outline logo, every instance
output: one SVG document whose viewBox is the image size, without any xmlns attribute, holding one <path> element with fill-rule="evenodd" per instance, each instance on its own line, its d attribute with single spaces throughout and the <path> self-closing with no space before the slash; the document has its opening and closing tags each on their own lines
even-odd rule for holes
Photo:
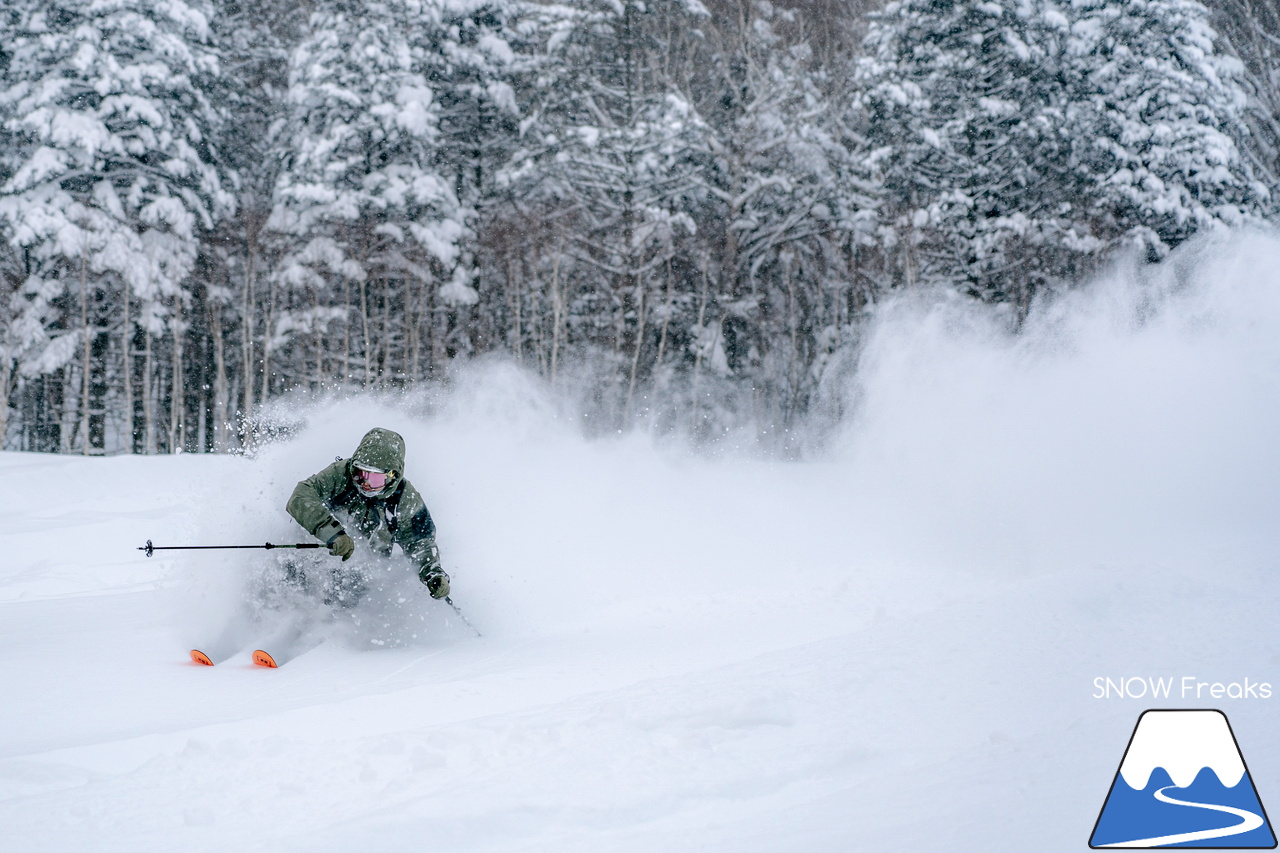
<svg viewBox="0 0 1280 853">
<path fill-rule="evenodd" d="M 1090 838 L 1090 848 L 1142 848 L 1179 847 L 1208 849 L 1275 848 L 1278 844 L 1225 714 L 1217 710 L 1146 710 L 1139 718 Z"/>
</svg>

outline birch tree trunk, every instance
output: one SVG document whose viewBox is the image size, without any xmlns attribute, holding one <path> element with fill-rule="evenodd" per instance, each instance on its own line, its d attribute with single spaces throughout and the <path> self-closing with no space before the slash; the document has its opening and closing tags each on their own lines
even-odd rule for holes
<svg viewBox="0 0 1280 853">
<path fill-rule="evenodd" d="M 790 391 L 786 407 L 786 420 L 790 423 L 800 396 L 798 329 L 795 288 L 793 277 L 791 273 L 791 257 L 786 253 L 783 258 L 783 269 L 788 298 L 787 307 L 789 339 L 790 345 L 788 379 Z"/>
<path fill-rule="evenodd" d="M 246 264 L 242 305 L 242 368 L 244 391 L 242 418 L 249 418 L 252 414 L 255 403 L 254 396 L 253 366 L 254 294 L 254 279 L 256 263 L 256 254 L 251 235 L 250 243 Z"/>
<path fill-rule="evenodd" d="M 345 387 L 350 379 L 351 335 L 351 320 L 350 316 L 351 302 L 351 288 L 350 279 L 346 277 L 345 282 L 344 317 L 343 319 L 344 327 L 341 386 Z"/>
<path fill-rule="evenodd" d="M 408 340 L 408 363 L 407 367 L 409 383 L 416 383 L 420 377 L 420 326 L 421 316 L 413 286 L 413 277 L 406 281 L 406 308 L 405 312 L 406 328 L 405 332 Z"/>
<path fill-rule="evenodd" d="M 91 356 L 91 342 L 88 319 L 87 276 L 87 259 L 82 252 L 80 260 L 80 314 L 82 341 L 82 369 L 80 400 L 80 425 L 79 429 L 82 447 L 82 455 L 90 455 L 90 438 L 89 431 L 90 409 L 89 403 Z"/>
<path fill-rule="evenodd" d="M 319 288 L 312 288 L 313 301 L 312 334 L 312 339 L 315 361 L 312 384 L 316 392 L 320 391 L 324 383 L 323 373 L 324 345 L 320 315 Z"/>
<path fill-rule="evenodd" d="M 262 383 L 259 398 L 264 404 L 270 397 L 271 361 L 275 307 L 277 297 L 276 282 L 272 279 L 268 292 L 268 297 L 265 312 L 265 320 L 262 353 Z"/>
<path fill-rule="evenodd" d="M 367 294 L 367 278 L 362 278 L 360 282 L 360 298 L 362 333 L 364 376 L 363 386 L 366 390 L 370 388 L 371 380 L 371 354 L 370 329 Z"/>
<path fill-rule="evenodd" d="M 691 420 L 691 428 L 696 432 L 699 407 L 698 389 L 703 352 L 703 346 L 702 335 L 704 330 L 705 314 L 708 298 L 708 277 L 707 262 L 704 258 L 702 270 L 702 284 L 697 323 L 698 339 L 695 351 L 695 361 L 691 384 L 692 409 Z"/>
<path fill-rule="evenodd" d="M 666 296 L 663 319 L 654 367 L 653 375 L 655 381 L 661 378 L 662 365 L 672 310 L 673 300 L 673 285 L 671 272 L 671 261 L 669 257 L 666 264 Z"/>
<path fill-rule="evenodd" d="M 59 420 L 60 424 L 59 437 L 59 452 L 68 455 L 71 451 L 75 421 L 73 409 L 73 395 L 68 393 L 68 387 L 72 380 L 71 365 L 67 364 L 59 370 L 59 383 L 61 390 L 61 398 L 59 402 Z"/>
<path fill-rule="evenodd" d="M 215 452 L 223 452 L 228 449 L 229 439 L 228 420 L 229 394 L 220 306 L 211 298 L 208 303 L 215 367 L 214 387 L 213 434 L 213 444 Z"/>
<path fill-rule="evenodd" d="M 11 385 L 14 373 L 13 368 L 13 360 L 9 355 L 12 337 L 6 324 L 6 347 L 0 351 L 0 450 L 4 450 L 10 409 L 9 400 L 12 390 Z"/>
<path fill-rule="evenodd" d="M 623 418 L 624 424 L 629 421 L 637 374 L 638 366 L 646 328 L 647 311 L 644 288 L 639 287 L 637 297 L 638 326 L 637 330 L 633 358 L 631 363 L 629 383 L 624 409 Z"/>
<path fill-rule="evenodd" d="M 383 285 L 382 290 L 383 296 L 381 356 L 378 363 L 379 385 L 384 387 L 393 379 L 392 362 L 393 357 L 392 350 L 391 319 L 390 315 L 392 299 L 392 279 L 384 277 L 381 281 Z"/>
<path fill-rule="evenodd" d="M 152 333 L 149 328 L 145 331 L 144 354 L 143 387 L 144 427 L 144 451 L 147 455 L 156 453 L 155 434 L 154 364 L 153 354 Z"/>
<path fill-rule="evenodd" d="M 564 302 L 560 277 L 560 269 L 564 237 L 563 232 L 561 232 L 553 261 L 552 280 L 551 284 L 552 296 L 553 326 L 551 357 L 551 380 L 553 387 L 556 381 L 564 312 Z"/>
<path fill-rule="evenodd" d="M 508 286 L 512 296 L 512 303 L 514 324 L 513 337 L 513 352 L 518 362 L 523 360 L 523 326 L 522 305 L 523 301 L 520 286 L 515 276 L 512 264 L 509 259 L 507 273 Z"/>
<path fill-rule="evenodd" d="M 170 423 L 168 433 L 168 452 L 179 453 L 185 443 L 185 389 L 183 379 L 182 360 L 181 297 L 175 294 L 171 324 L 173 341 L 172 354 L 170 407 Z"/>
<path fill-rule="evenodd" d="M 131 287 L 126 277 L 123 290 L 123 313 L 122 351 L 123 365 L 122 374 L 124 421 L 123 428 L 128 453 L 135 453 L 134 399 L 132 374 Z"/>
</svg>

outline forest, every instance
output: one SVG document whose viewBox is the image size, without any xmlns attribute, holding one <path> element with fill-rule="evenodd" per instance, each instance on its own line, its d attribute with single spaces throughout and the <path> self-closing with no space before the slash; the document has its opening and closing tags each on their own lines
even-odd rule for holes
<svg viewBox="0 0 1280 853">
<path fill-rule="evenodd" d="M 1195 235 L 1268 226 L 1280 211 L 1280 12 L 1271 0 L 572 0 L 6 0 L 0 18 L 0 449 L 92 454 L 245 451 L 261 438 L 264 411 L 284 401 L 412 392 L 453 381 L 457 366 L 480 358 L 508 358 L 579 400 L 582 418 L 595 432 L 640 427 L 708 438 L 743 425 L 776 435 L 807 419 L 841 417 L 846 378 L 876 306 L 902 291 L 931 289 L 991 305 L 1015 331 L 1039 297 L 1076 286 L 1110 263 L 1157 264 Z"/>
</svg>

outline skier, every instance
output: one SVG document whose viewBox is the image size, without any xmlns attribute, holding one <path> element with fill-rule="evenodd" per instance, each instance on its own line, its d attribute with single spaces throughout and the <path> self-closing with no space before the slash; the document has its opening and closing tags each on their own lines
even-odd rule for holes
<svg viewBox="0 0 1280 853">
<path fill-rule="evenodd" d="M 375 427 L 364 436 L 351 460 L 339 459 L 321 471 L 297 484 L 285 509 L 305 529 L 329 546 L 329 553 L 347 562 L 356 547 L 348 528 L 362 536 L 377 555 L 390 556 L 394 544 L 399 544 L 404 553 L 419 566 L 418 576 L 433 598 L 442 599 L 450 594 L 449 576 L 441 569 L 435 538 L 435 525 L 420 494 L 404 476 L 405 444 L 402 436 L 392 431 Z M 339 579 L 336 598 L 340 601 L 358 597 L 362 589 L 348 589 L 345 596 Z"/>
</svg>

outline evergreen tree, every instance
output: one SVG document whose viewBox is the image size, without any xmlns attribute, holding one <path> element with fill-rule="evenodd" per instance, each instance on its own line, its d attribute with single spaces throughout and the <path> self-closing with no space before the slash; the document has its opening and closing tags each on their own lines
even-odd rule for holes
<svg viewBox="0 0 1280 853">
<path fill-rule="evenodd" d="M 431 362 L 439 362 L 450 353 L 469 353 L 484 348 L 486 340 L 500 338 L 501 321 L 489 316 L 501 299 L 480 306 L 480 288 L 497 284 L 502 277 L 491 270 L 486 282 L 484 248 L 505 227 L 506 207 L 510 200 L 504 191 L 507 169 L 519 143 L 521 112 L 517 90 L 527 91 L 529 80 L 536 71 L 535 47 L 546 35 L 548 24 L 561 18 L 558 8 L 514 0 L 453 0 L 430 6 L 413 37 L 423 53 L 426 77 L 436 92 L 439 128 L 435 165 L 452 183 L 468 238 L 461 242 L 458 260 L 450 282 L 437 292 L 440 298 L 427 332 L 432 342 Z"/>
<path fill-rule="evenodd" d="M 525 131 L 525 143 L 513 168 L 519 202 L 527 211 L 556 211 L 563 250 L 574 268 L 561 274 L 582 278 L 572 310 L 584 320 L 582 331 L 605 354 L 626 386 L 624 408 L 630 406 L 655 299 L 660 298 L 665 267 L 675 254 L 678 239 L 695 231 L 691 208 L 701 122 L 686 97 L 664 69 L 670 64 L 674 39 L 706 20 L 706 10 L 695 0 L 662 0 L 647 4 L 632 0 L 615 3 L 588 1 L 577 7 L 569 25 L 550 41 L 554 55 L 539 77 Z"/>
<path fill-rule="evenodd" d="M 160 391 L 152 357 L 151 339 L 168 336 L 173 356 L 169 390 L 182 389 L 180 347 L 186 281 L 195 261 L 199 237 L 230 204 L 211 145 L 221 118 L 205 95 L 218 70 L 204 8 L 181 0 L 160 4 L 129 0 L 105 4 L 76 0 L 54 0 L 9 9 L 7 65 L 0 105 L 9 139 L 7 179 L 0 189 L 0 217 L 6 240 L 21 253 L 24 267 L 16 328 L 9 345 L 20 355 L 23 375 L 57 383 L 62 412 L 41 438 L 40 447 L 103 448 L 108 333 L 120 344 L 112 371 L 132 378 L 135 322 L 148 343 L 142 390 L 148 443 L 161 414 L 152 407 Z M 182 427 L 180 405 L 169 411 L 169 445 Z M 132 400 L 125 401 L 121 430 L 133 433 Z"/>
<path fill-rule="evenodd" d="M 1207 9 L 1197 0 L 1078 0 L 1070 6 L 1075 18 L 1067 44 L 1065 77 L 1074 88 L 1067 115 L 1067 129 L 1075 140 L 1079 161 L 1087 166 L 1095 189 L 1090 212 L 1104 238 L 1139 242 L 1156 259 L 1200 229 L 1240 224 L 1261 211 L 1267 193 L 1238 152 L 1232 137 L 1242 118 L 1247 99 L 1239 78 L 1239 63 L 1219 56 Z"/>
<path fill-rule="evenodd" d="M 832 85 L 814 59 L 800 15 L 758 0 L 729 4 L 728 13 L 707 37 L 710 73 L 697 104 L 706 129 L 701 137 L 704 166 L 697 179 L 707 196 L 700 219 L 703 237 L 718 246 L 721 318 L 718 330 L 724 338 L 726 365 L 735 371 L 756 376 L 757 386 L 781 392 L 786 410 L 798 400 L 809 377 L 804 367 L 826 333 L 822 308 L 828 272 L 842 243 L 862 228 L 863 213 L 873 205 L 871 185 L 858 175 L 852 152 L 857 140 L 850 135 L 828 95 Z"/>
<path fill-rule="evenodd" d="M 436 93 L 439 134 L 436 159 L 443 172 L 452 176 L 455 192 L 464 210 L 477 211 L 494 200 L 498 178 L 517 145 L 520 114 L 516 88 L 533 69 L 531 52 L 540 32 L 538 17 L 549 17 L 547 12 L 522 3 L 493 0 L 456 1 L 426 6 L 418 19 L 412 38 L 421 53 L 426 78 Z"/>
<path fill-rule="evenodd" d="M 269 339 L 260 307 L 270 299 L 271 287 L 263 285 L 273 260 L 266 225 L 273 208 L 274 192 L 281 165 L 274 146 L 286 108 L 290 49 L 300 41 L 307 20 L 293 0 L 217 0 L 214 34 L 222 65 L 218 98 L 235 120 L 224 124 L 220 145 L 235 187 L 237 216 L 225 219 L 204 243 L 203 264 L 198 269 L 202 285 L 203 312 L 211 364 L 204 364 L 212 397 L 209 414 L 214 428 L 209 444 L 220 450 L 230 448 L 236 428 L 243 428 L 260 395 L 270 388 L 270 377 L 262 370 L 271 364 L 261 356 Z"/>
<path fill-rule="evenodd" d="M 1280 6 L 1270 0 L 1211 0 L 1208 5 L 1213 15 L 1213 23 L 1230 49 L 1229 53 L 1241 61 L 1248 100 L 1244 123 L 1235 128 L 1235 140 L 1261 180 L 1265 181 L 1270 194 L 1268 211 L 1273 218 L 1280 209 Z"/>
<path fill-rule="evenodd" d="M 900 281 L 941 281 L 960 286 L 983 298 L 1026 305 L 1038 286 L 1078 275 L 1110 248 L 1140 240 L 1157 256 L 1202 226 L 1238 222 L 1257 206 L 1256 188 L 1224 129 L 1238 118 L 1242 97 L 1228 66 L 1217 57 L 1203 7 L 1192 0 L 1083 0 L 1060 6 L 1048 0 L 904 0 L 889 4 L 868 30 L 866 55 L 857 66 L 867 137 L 867 160 L 884 181 L 885 245 L 897 255 Z"/>
<path fill-rule="evenodd" d="M 289 98 L 290 115 L 278 141 L 281 166 L 271 227 L 284 236 L 285 252 L 274 279 L 288 291 L 278 316 L 268 316 L 271 337 L 264 360 L 296 336 L 311 344 L 309 373 L 316 379 L 356 380 L 368 387 L 385 372 L 410 369 L 392 364 L 391 340 L 374 338 L 380 312 L 399 321 L 418 303 L 423 289 L 434 282 L 447 302 L 475 301 L 468 270 L 459 263 L 462 241 L 468 236 L 467 216 L 457 198 L 454 180 L 439 166 L 439 102 L 436 88 L 428 79 L 424 43 L 417 30 L 439 23 L 438 9 L 412 0 L 363 3 L 352 0 L 322 2 L 310 19 L 309 34 L 292 53 Z M 341 351 L 331 352 L 325 338 L 330 322 L 344 321 Z"/>
<path fill-rule="evenodd" d="M 866 56 L 857 65 L 867 138 L 867 160 L 882 182 L 885 205 L 884 240 L 896 256 L 901 281 L 944 281 L 963 286 L 983 298 L 1025 300 L 1035 287 L 1051 277 L 1071 274 L 1075 253 L 1089 254 L 1101 247 L 1071 202 L 1078 197 L 1064 124 L 1065 93 L 1055 78 L 1069 24 L 1057 7 L 1037 2 L 950 0 L 908 0 L 890 4 L 869 28 Z"/>
<path fill-rule="evenodd" d="M 402 385 L 433 378 L 454 357 L 506 349 L 552 378 L 572 372 L 599 423 L 610 430 L 640 418 L 711 434 L 737 422 L 784 427 L 819 401 L 878 293 L 899 283 L 941 282 L 1024 311 L 1039 287 L 1080 277 L 1113 252 L 1135 244 L 1154 260 L 1198 231 L 1247 221 L 1278 205 L 1274 96 L 1274 3 L 1211 0 L 1242 63 L 1226 56 L 1198 0 L 895 0 L 870 22 L 859 61 L 849 54 L 867 0 L 774 3 L 746 0 L 366 0 L 244 3 L 240 0 L 11 0 L 0 8 L 0 339 L 0 433 L 6 447 L 63 451 L 221 449 L 254 441 L 254 420 L 269 397 L 336 384 Z"/>
</svg>

